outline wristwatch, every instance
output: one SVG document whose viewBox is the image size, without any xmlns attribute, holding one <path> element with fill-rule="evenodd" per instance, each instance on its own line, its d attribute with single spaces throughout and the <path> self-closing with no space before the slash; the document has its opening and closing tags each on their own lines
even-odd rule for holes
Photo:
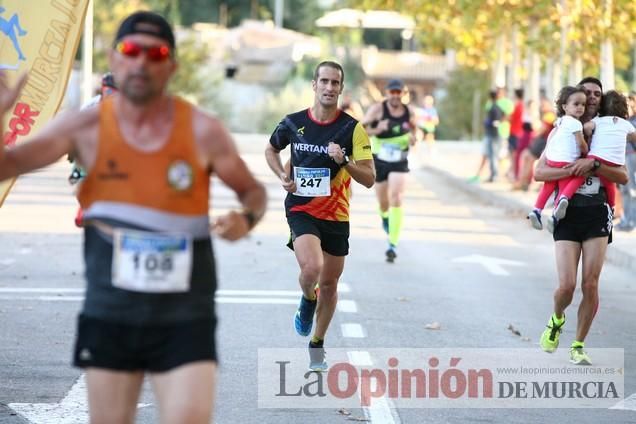
<svg viewBox="0 0 636 424">
<path fill-rule="evenodd" d="M 343 156 L 343 161 L 340 165 L 341 168 L 346 166 L 348 165 L 350 161 L 349 162 L 349 157 L 346 155 Z"/>
<path fill-rule="evenodd" d="M 601 166 L 601 162 L 597 159 L 594 159 L 592 170 L 593 172 L 597 171 L 600 167 Z"/>
</svg>

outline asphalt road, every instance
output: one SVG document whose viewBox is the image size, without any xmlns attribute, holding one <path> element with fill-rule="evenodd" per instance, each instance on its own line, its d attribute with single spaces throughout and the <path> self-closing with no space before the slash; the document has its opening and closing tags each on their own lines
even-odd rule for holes
<svg viewBox="0 0 636 424">
<path fill-rule="evenodd" d="M 372 358 L 382 348 L 398 354 L 412 348 L 464 350 L 473 348 L 538 349 L 538 339 L 550 313 L 555 280 L 553 245 L 547 232 L 537 232 L 501 211 L 477 203 L 430 173 L 412 171 L 405 201 L 405 228 L 395 264 L 384 262 L 386 240 L 379 223 L 372 191 L 355 184 L 352 201 L 351 250 L 342 279 L 341 308 L 336 312 L 325 345 L 336 352 L 368 352 Z M 0 397 L 0 423 L 29 423 L 11 408 L 45 413 L 30 422 L 84 422 L 80 371 L 69 366 L 77 314 L 82 294 L 81 233 L 72 226 L 76 205 L 65 179 L 69 165 L 63 162 L 19 180 L 0 213 Z M 258 408 L 258 348 L 304 348 L 308 340 L 294 334 L 292 320 L 298 298 L 297 267 L 292 253 L 285 246 L 287 232 L 282 205 L 283 193 L 265 165 L 259 147 L 249 146 L 243 155 L 259 178 L 267 184 L 270 195 L 269 214 L 251 237 L 237 243 L 215 242 L 220 285 L 218 298 L 220 371 L 215 423 L 346 423 L 356 419 L 379 423 L 435 423 L 456 422 L 515 423 L 563 421 L 568 422 L 636 422 L 634 403 L 626 402 L 627 409 L 481 408 L 415 407 L 399 407 L 399 400 L 386 402 L 375 409 L 328 407 Z M 636 287 L 632 274 L 608 265 L 601 276 L 601 307 L 586 343 L 591 348 L 624 348 L 624 392 L 627 397 L 636 392 L 634 323 Z M 231 192 L 215 182 L 212 214 L 217 215 L 237 204 Z M 147 386 L 140 401 L 138 423 L 158 422 L 152 396 Z M 575 309 L 581 297 L 577 291 L 562 338 L 566 347 L 574 336 Z M 562 348 L 549 358 L 550 364 L 567 365 L 567 349 Z M 69 391 L 74 387 L 73 393 L 79 393 L 79 404 L 69 405 Z"/>
</svg>

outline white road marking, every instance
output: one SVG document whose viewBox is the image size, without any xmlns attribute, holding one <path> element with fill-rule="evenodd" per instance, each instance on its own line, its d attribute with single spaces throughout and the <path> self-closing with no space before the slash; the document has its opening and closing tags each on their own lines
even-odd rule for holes
<svg viewBox="0 0 636 424">
<path fill-rule="evenodd" d="M 356 302 L 352 300 L 342 299 L 344 300 L 338 300 L 337 307 L 340 312 L 351 313 L 355 313 L 358 311 Z"/>
<path fill-rule="evenodd" d="M 489 272 L 494 275 L 505 276 L 511 275 L 510 273 L 504 269 L 502 265 L 519 267 L 526 266 L 526 264 L 522 262 L 500 258 L 474 254 L 472 255 L 466 256 L 453 259 L 453 262 L 470 263 L 475 263 L 481 265 Z"/>
<path fill-rule="evenodd" d="M 297 305 L 298 303 L 297 299 L 275 298 L 267 298 L 263 297 L 255 298 L 224 297 L 216 297 L 215 301 L 219 304 L 277 304 L 279 305 L 284 304 Z"/>
<path fill-rule="evenodd" d="M 246 297 L 222 297 L 216 297 L 215 301 L 218 304 L 272 304 L 282 305 L 284 304 L 295 305 L 299 302 L 295 299 L 268 297 L 256 297 L 252 298 Z M 36 301 L 59 302 L 80 302 L 84 300 L 84 296 L 69 296 L 65 295 L 51 296 L 40 296 L 0 295 L 0 301 Z"/>
<path fill-rule="evenodd" d="M 240 295 L 251 296 L 249 295 L 258 296 L 287 296 L 298 297 L 303 293 L 299 290 L 221 290 L 217 290 L 216 294 L 222 296 L 226 295 L 229 296 Z M 82 293 L 86 290 L 83 288 L 29 288 L 7 287 L 0 287 L 0 293 Z"/>
<path fill-rule="evenodd" d="M 356 323 L 341 323 L 341 329 L 343 337 L 354 338 L 362 338 L 366 337 L 364 330 L 360 324 Z"/>
<path fill-rule="evenodd" d="M 85 292 L 83 288 L 14 288 L 0 287 L 0 293 L 81 293 Z"/>
<path fill-rule="evenodd" d="M 347 354 L 350 364 L 356 366 L 372 366 L 373 362 L 369 353 L 365 351 L 348 351 Z"/>
<path fill-rule="evenodd" d="M 33 424 L 81 424 L 89 422 L 87 395 L 85 377 L 83 373 L 64 398 L 58 403 L 13 403 L 7 404 L 10 408 Z M 138 404 L 138 408 L 142 408 L 152 404 Z"/>
<path fill-rule="evenodd" d="M 401 422 L 394 405 L 392 401 L 384 396 L 371 399 L 371 405 L 363 408 L 364 416 L 373 424 L 399 424 Z M 377 382 L 375 379 L 371 381 L 371 390 L 375 392 Z"/>
<path fill-rule="evenodd" d="M 63 295 L 55 296 L 29 296 L 7 295 L 0 295 L 0 301 L 38 301 L 64 302 L 80 302 L 84 300 L 84 296 L 67 296 Z"/>
</svg>

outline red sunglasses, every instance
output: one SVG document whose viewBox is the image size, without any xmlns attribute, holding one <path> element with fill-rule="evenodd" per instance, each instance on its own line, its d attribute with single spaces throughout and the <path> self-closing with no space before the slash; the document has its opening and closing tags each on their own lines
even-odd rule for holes
<svg viewBox="0 0 636 424">
<path fill-rule="evenodd" d="M 171 55 L 171 50 L 167 45 L 151 46 L 144 46 L 131 41 L 121 41 L 115 45 L 115 50 L 127 57 L 135 58 L 139 56 L 142 52 L 145 53 L 149 61 L 156 62 L 162 62 L 168 59 Z"/>
<path fill-rule="evenodd" d="M 397 95 L 402 94 L 402 90 L 394 89 L 390 90 L 389 91 L 390 94 Z"/>
</svg>

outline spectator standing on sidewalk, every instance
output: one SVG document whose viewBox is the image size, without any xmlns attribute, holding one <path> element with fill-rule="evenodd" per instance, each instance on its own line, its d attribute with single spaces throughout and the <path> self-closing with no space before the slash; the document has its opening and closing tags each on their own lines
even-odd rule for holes
<svg viewBox="0 0 636 424">
<path fill-rule="evenodd" d="M 486 116 L 484 120 L 484 137 L 482 147 L 482 154 L 479 166 L 475 175 L 469 179 L 469 182 L 479 182 L 482 171 L 486 164 L 489 163 L 490 174 L 487 182 L 493 182 L 497 176 L 497 164 L 498 160 L 497 155 L 500 138 L 499 127 L 505 115 L 503 111 L 497 102 L 497 92 L 493 89 L 489 94 L 489 100 L 486 104 Z"/>
<path fill-rule="evenodd" d="M 510 134 L 508 138 L 508 153 L 510 165 L 507 174 L 510 181 L 514 181 L 517 173 L 516 154 L 517 146 L 524 133 L 523 127 L 524 109 L 524 103 L 523 99 L 524 95 L 524 90 L 520 88 L 514 90 L 515 100 L 514 106 L 511 114 L 510 115 Z"/>
<path fill-rule="evenodd" d="M 546 146 L 548 136 L 554 127 L 554 123 L 556 115 L 551 105 L 545 102 L 541 102 L 541 128 L 537 136 L 530 143 L 529 147 L 521 152 L 519 162 L 519 175 L 518 180 L 512 188 L 515 189 L 527 191 L 531 182 L 533 173 L 533 168 L 535 163 L 542 154 Z"/>
</svg>

